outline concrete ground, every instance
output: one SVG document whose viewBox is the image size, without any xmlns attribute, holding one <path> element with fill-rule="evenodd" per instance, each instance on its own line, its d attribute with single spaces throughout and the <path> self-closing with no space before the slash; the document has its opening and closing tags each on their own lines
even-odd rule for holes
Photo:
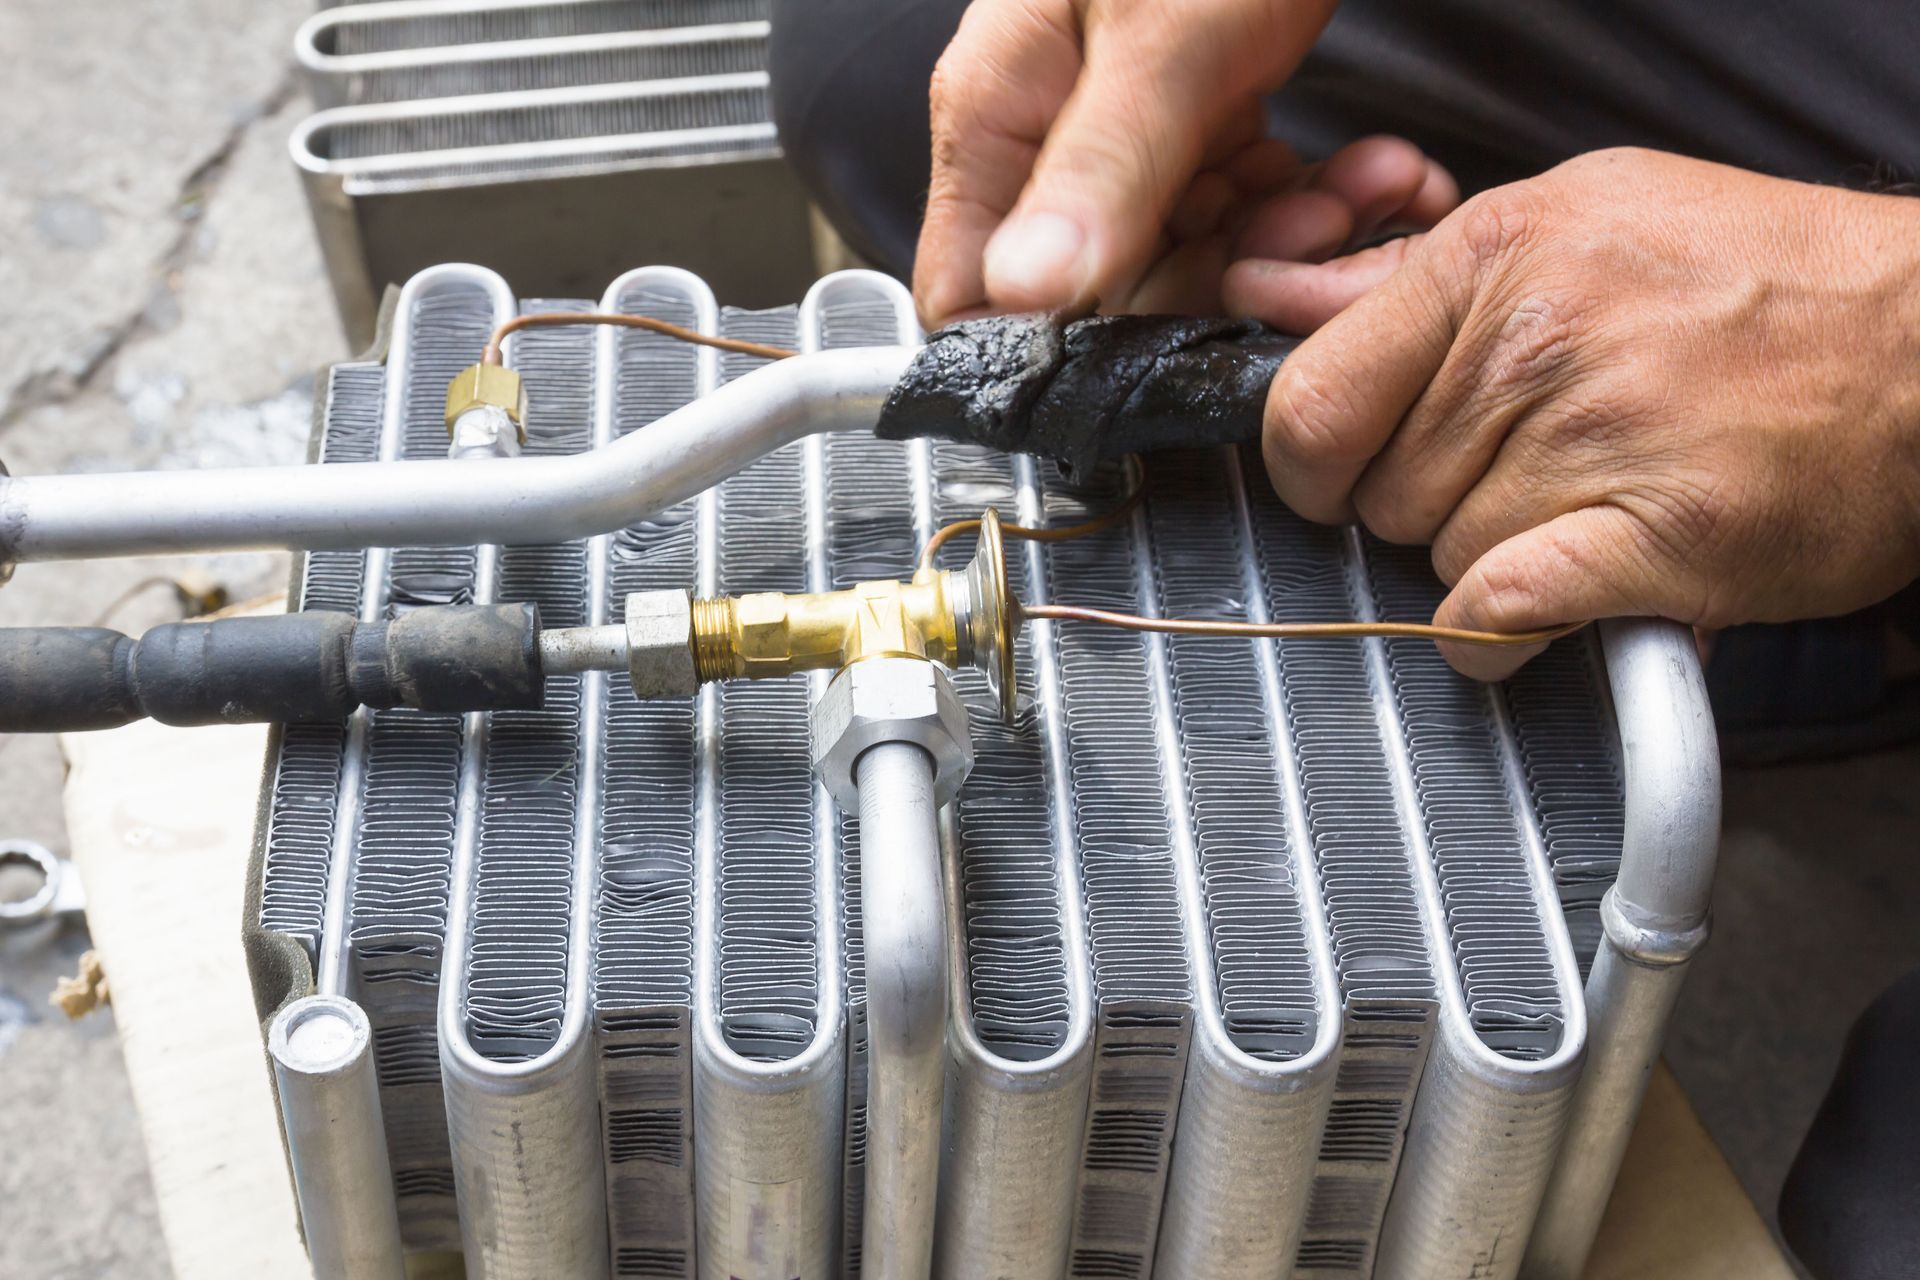
<svg viewBox="0 0 1920 1280">
<path fill-rule="evenodd" d="M 0 7 L 0 75 L 13 88 L 8 147 L 0 159 L 0 460 L 23 472 L 297 461 L 304 445 L 314 369 L 345 353 L 284 141 L 303 108 L 287 67 L 290 35 L 312 0 L 176 0 L 164 22 L 132 17 L 123 7 L 58 0 L 9 0 Z M 1920 750 L 1840 764 L 1730 774 L 1715 940 L 1691 977 L 1669 1051 L 1680 1078 L 1756 1200 L 1769 1209 L 1799 1138 L 1824 1088 L 1846 1026 L 1877 990 L 1920 958 Z M 0 1275 L 28 1280 L 165 1277 L 168 1273 L 141 1142 L 109 1012 L 69 1024 L 46 1006 L 47 991 L 86 946 L 77 925 L 56 937 L 0 938 Z M 145 580 L 181 574 L 186 561 L 27 566 L 0 595 L 0 624 L 108 622 L 131 631 L 179 614 L 173 594 Z M 0 738 L 0 834 L 64 848 L 58 752 L 48 740 Z M 277 557 L 224 557 L 197 565 L 239 598 L 279 587 L 286 567 Z"/>
<path fill-rule="evenodd" d="M 315 369 L 346 354 L 285 142 L 303 109 L 289 63 L 292 33 L 313 0 L 176 0 L 160 13 L 62 0 L 9 0 L 0 7 L 0 78 L 12 88 L 0 189 L 0 460 L 19 473 L 299 461 L 304 452 Z M 19 1280 L 162 1280 L 170 1274 L 138 1126 L 110 1011 L 71 1023 L 46 1004 L 51 987 L 87 946 L 82 926 L 56 935 L 0 936 L 0 1275 Z M 197 567 L 242 599 L 283 585 L 284 557 L 238 556 L 202 561 L 128 561 L 24 567 L 0 595 L 0 624 L 107 622 L 134 631 L 181 613 L 170 590 L 139 583 Z M 0 737 L 0 839 L 24 837 L 64 850 L 60 757 L 52 740 Z"/>
</svg>

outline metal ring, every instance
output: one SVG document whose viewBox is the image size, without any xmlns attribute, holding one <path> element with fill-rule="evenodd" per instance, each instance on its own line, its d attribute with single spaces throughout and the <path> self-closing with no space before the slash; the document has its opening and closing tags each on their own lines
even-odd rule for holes
<svg viewBox="0 0 1920 1280">
<path fill-rule="evenodd" d="M 18 925 L 41 919 L 50 913 L 60 886 L 62 871 L 59 860 L 46 848 L 31 841 L 17 840 L 0 841 L 0 866 L 10 862 L 26 862 L 35 865 L 42 872 L 43 884 L 34 894 L 18 902 L 0 902 L 0 925 Z"/>
</svg>

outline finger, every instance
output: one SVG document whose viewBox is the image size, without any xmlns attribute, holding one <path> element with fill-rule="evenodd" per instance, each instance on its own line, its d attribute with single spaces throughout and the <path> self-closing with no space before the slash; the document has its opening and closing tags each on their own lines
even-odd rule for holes
<svg viewBox="0 0 1920 1280">
<path fill-rule="evenodd" d="M 1313 188 L 1338 196 L 1353 213 L 1352 239 L 1364 239 L 1410 204 L 1421 191 L 1428 177 L 1428 162 L 1420 148 L 1405 139 L 1385 134 L 1360 139 L 1340 149 L 1320 166 L 1313 179 Z"/>
<path fill-rule="evenodd" d="M 1266 138 L 1249 145 L 1225 163 L 1225 171 L 1244 195 L 1251 198 L 1259 198 L 1279 193 L 1297 179 L 1305 167 L 1298 154 L 1292 146 L 1278 139 Z"/>
<path fill-rule="evenodd" d="M 1155 262 L 1120 308 L 1134 314 L 1216 316 L 1221 312 L 1220 283 L 1230 257 L 1230 244 L 1224 235 L 1213 235 L 1182 244 Z"/>
<path fill-rule="evenodd" d="M 1433 226 L 1457 208 L 1461 202 L 1461 192 L 1457 182 L 1446 168 L 1429 159 L 1426 164 L 1426 171 L 1421 184 L 1414 196 L 1389 224 L 1404 224 L 1424 229 Z"/>
<path fill-rule="evenodd" d="M 1337 253 L 1352 237 L 1354 224 L 1351 208 L 1338 196 L 1327 191 L 1311 190 L 1278 195 L 1265 201 L 1251 211 L 1233 243 L 1234 258 L 1274 260 L 1286 262 L 1320 262 Z"/>
<path fill-rule="evenodd" d="M 1407 541 L 1432 540 L 1435 571 L 1448 583 L 1456 582 L 1489 549 L 1549 519 L 1597 502 L 1632 482 L 1619 460 L 1633 458 L 1631 470 L 1659 472 L 1676 460 L 1644 438 L 1624 441 L 1634 430 L 1633 414 L 1606 409 L 1598 398 L 1577 411 L 1566 406 L 1550 387 L 1525 405 L 1493 396 L 1478 400 L 1461 409 L 1462 420 L 1482 427 L 1424 431 L 1425 443 L 1401 453 L 1401 438 L 1414 436 L 1423 405 L 1413 408 L 1375 469 L 1383 470 L 1391 460 L 1400 474 L 1395 482 L 1355 501 L 1364 508 L 1399 502 L 1405 510 L 1444 509 L 1430 535 L 1408 530 Z M 1362 494 L 1377 483 L 1372 469 L 1358 486 Z"/>
<path fill-rule="evenodd" d="M 989 300 L 980 264 L 988 241 L 1017 201 L 1053 119 L 1070 94 L 1081 67 L 1078 30 L 1069 0 L 980 0 L 968 7 L 954 38 L 936 68 L 930 93 L 933 162 L 927 205 L 915 260 L 914 290 L 923 323 L 933 329 L 962 313 L 984 311 Z"/>
<path fill-rule="evenodd" d="M 1237 189 L 1228 176 L 1216 170 L 1208 170 L 1198 174 L 1176 204 L 1169 218 L 1167 228 L 1175 242 L 1184 243 L 1212 235 L 1219 231 L 1229 211 L 1238 199 Z"/>
<path fill-rule="evenodd" d="M 1640 522 L 1617 505 L 1595 505 L 1568 512 L 1499 543 L 1474 563 L 1435 612 L 1436 625 L 1513 633 L 1619 616 L 1660 615 L 1663 611 L 1662 572 Z M 1546 646 L 1511 648 L 1442 644 L 1444 656 L 1462 673 L 1484 680 L 1503 679 Z"/>
<path fill-rule="evenodd" d="M 1591 359 L 1579 324 L 1553 320 L 1555 309 L 1536 298 L 1514 305 L 1477 305 L 1469 310 L 1440 369 L 1404 416 L 1395 433 L 1355 486 L 1354 503 L 1361 520 L 1376 534 L 1393 543 L 1436 543 L 1436 564 L 1459 572 L 1486 548 L 1525 527 L 1515 522 L 1531 519 L 1545 492 L 1559 482 L 1570 482 L 1585 494 L 1596 440 L 1614 434 L 1593 394 L 1567 395 Z"/>
<path fill-rule="evenodd" d="M 1010 309 L 1087 309 L 1125 293 L 1149 265 L 1154 238 L 1200 162 L 1206 143 L 1259 83 L 1296 65 L 1324 23 L 1330 4 L 1271 6 L 1258 22 L 1194 15 L 1187 6 L 1128 5 L 1092 9 L 1083 40 L 1085 68 L 1042 146 L 1030 178 L 1011 214 L 987 242 L 983 271 L 987 297 L 993 305 Z"/>
<path fill-rule="evenodd" d="M 1232 111 L 1204 148 L 1201 159 L 1202 165 L 1210 169 L 1219 169 L 1245 150 L 1263 139 L 1266 126 L 1264 104 L 1258 97 L 1246 99 Z"/>
<path fill-rule="evenodd" d="M 1420 245 L 1420 237 L 1407 237 L 1321 263 L 1244 258 L 1229 265 L 1222 283 L 1222 300 L 1229 314 L 1259 319 L 1284 331 L 1299 334 L 1313 333 L 1370 291 L 1389 281 Z"/>
<path fill-rule="evenodd" d="M 1308 338 L 1282 366 L 1270 387 L 1262 442 L 1269 474 L 1281 498 L 1303 515 L 1323 522 L 1348 518 L 1352 486 L 1445 359 L 1468 303 L 1471 276 L 1447 260 L 1451 250 L 1429 239 L 1412 248 L 1399 241 L 1369 253 L 1396 256 L 1400 265 Z M 1310 279 L 1335 277 L 1337 262 L 1287 268 Z M 1234 281 L 1248 264 L 1238 262 L 1228 273 L 1229 288 Z"/>
</svg>

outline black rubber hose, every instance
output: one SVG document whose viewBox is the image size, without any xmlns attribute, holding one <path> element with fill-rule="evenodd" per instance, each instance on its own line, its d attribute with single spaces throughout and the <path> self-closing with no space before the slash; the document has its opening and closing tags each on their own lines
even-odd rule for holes
<svg viewBox="0 0 1920 1280">
<path fill-rule="evenodd" d="M 420 607 L 390 622 L 363 624 L 344 614 L 318 611 L 156 626 L 136 640 L 106 628 L 0 628 L 0 732 L 55 732 L 109 728 L 147 716 L 172 725 L 337 720 L 363 705 L 457 712 L 539 707 L 544 695 L 536 609 L 532 604 Z"/>
<path fill-rule="evenodd" d="M 1069 322 L 1045 313 L 963 321 L 932 334 L 887 401 L 875 430 L 882 438 L 903 439 L 931 435 L 1055 459 L 1071 478 L 1084 478 L 1099 462 L 1130 453 L 1234 443 L 1259 438 L 1269 383 L 1298 341 L 1253 321 L 1165 316 L 1104 316 Z"/>
</svg>

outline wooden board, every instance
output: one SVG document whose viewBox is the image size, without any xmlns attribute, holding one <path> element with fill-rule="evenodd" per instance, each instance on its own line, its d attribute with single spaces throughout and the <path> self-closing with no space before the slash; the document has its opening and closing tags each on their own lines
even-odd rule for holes
<svg viewBox="0 0 1920 1280">
<path fill-rule="evenodd" d="M 70 735 L 62 741 L 70 765 L 65 804 L 72 856 L 88 889 L 88 925 L 110 982 L 114 1011 L 146 1143 L 163 1231 L 178 1280 L 306 1280 L 311 1275 L 297 1232 L 295 1204 L 239 939 L 242 904 L 266 735 L 264 726 L 177 730 L 146 722 L 102 733 Z"/>
<path fill-rule="evenodd" d="M 66 802 L 72 849 L 89 892 L 89 926 L 104 958 L 174 1269 L 179 1280 L 278 1280 L 308 1275 L 240 947 L 240 912 L 266 734 L 263 728 L 170 729 L 148 723 L 64 740 L 71 766 Z M 1670 1074 L 1662 1066 L 1653 1080 L 1587 1280 L 1793 1280 L 1794 1274 Z"/>
</svg>

